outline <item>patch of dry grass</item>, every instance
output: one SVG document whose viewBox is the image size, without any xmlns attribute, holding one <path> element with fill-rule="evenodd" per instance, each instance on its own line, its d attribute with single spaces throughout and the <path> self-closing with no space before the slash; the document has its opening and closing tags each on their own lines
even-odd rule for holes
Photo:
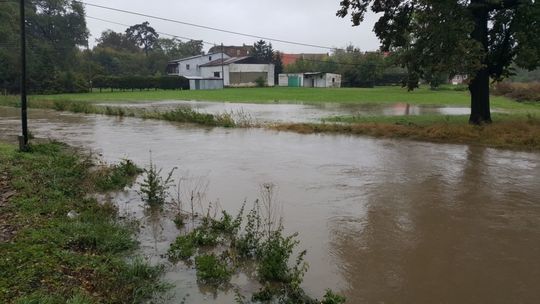
<svg viewBox="0 0 540 304">
<path fill-rule="evenodd" d="M 295 132 L 303 134 L 322 133 L 333 133 L 363 135 L 387 138 L 406 138 L 416 140 L 439 142 L 478 144 L 492 147 L 525 150 L 540 150 L 540 119 L 530 119 L 526 121 L 511 121 L 497 122 L 489 125 L 477 126 L 465 124 L 450 124 L 440 123 L 428 125 L 376 123 L 335 124 L 331 123 L 310 124 L 306 123 L 276 124 L 268 127 L 275 130 Z"/>
</svg>

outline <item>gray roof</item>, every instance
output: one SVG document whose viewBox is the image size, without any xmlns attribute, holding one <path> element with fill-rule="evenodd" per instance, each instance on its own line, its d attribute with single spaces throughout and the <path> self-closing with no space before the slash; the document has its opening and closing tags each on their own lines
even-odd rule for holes
<svg viewBox="0 0 540 304">
<path fill-rule="evenodd" d="M 215 66 L 228 65 L 234 63 L 240 63 L 240 62 L 250 58 L 252 58 L 253 57 L 246 56 L 244 57 L 239 57 L 225 58 L 222 60 L 221 58 L 199 66 L 202 67 L 208 67 Z"/>
<path fill-rule="evenodd" d="M 169 61 L 169 63 L 176 63 L 184 61 L 193 59 L 202 57 L 211 56 L 218 54 L 221 54 L 221 52 L 219 53 L 213 53 L 197 55 L 180 59 Z"/>
</svg>

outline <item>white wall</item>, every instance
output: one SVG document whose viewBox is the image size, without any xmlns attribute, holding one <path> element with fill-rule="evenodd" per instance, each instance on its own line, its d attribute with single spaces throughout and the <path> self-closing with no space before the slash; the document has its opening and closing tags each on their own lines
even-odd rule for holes
<svg viewBox="0 0 540 304">
<path fill-rule="evenodd" d="M 219 72 L 221 76 L 222 70 L 222 66 L 220 65 L 221 66 L 216 66 L 204 67 L 200 68 L 201 76 L 204 78 L 214 78 L 214 72 Z M 230 66 L 227 65 L 223 66 L 224 72 L 224 80 L 225 86 L 229 86 L 229 67 Z"/>
</svg>

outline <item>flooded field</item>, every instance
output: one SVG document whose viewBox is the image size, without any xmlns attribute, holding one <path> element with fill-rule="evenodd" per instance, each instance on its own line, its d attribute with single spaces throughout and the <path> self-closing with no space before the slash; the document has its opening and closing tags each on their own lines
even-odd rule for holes
<svg viewBox="0 0 540 304">
<path fill-rule="evenodd" d="M 252 201 L 258 197 L 261 183 L 274 183 L 277 199 L 283 206 L 284 222 L 287 232 L 300 232 L 300 247 L 308 250 L 306 260 L 311 265 L 304 282 L 305 289 L 313 296 L 321 296 L 328 287 L 345 294 L 349 303 L 538 303 L 540 293 L 540 154 L 506 151 L 474 146 L 437 144 L 398 140 L 384 140 L 353 136 L 303 135 L 256 129 L 209 129 L 158 121 L 31 110 L 30 131 L 37 137 L 56 139 L 100 153 L 105 161 L 114 162 L 126 157 L 143 166 L 148 164 L 151 150 L 154 162 L 166 171 L 179 166 L 178 173 L 193 184 L 207 182 L 206 201 L 218 204 L 235 214 L 245 200 Z M 142 252 L 156 262 L 165 262 L 161 256 L 179 232 L 168 218 L 153 218 L 146 215 L 136 192 L 128 191 L 115 198 L 122 210 L 142 219 L 144 227 L 140 236 Z M 232 291 L 214 291 L 197 285 L 194 270 L 181 265 L 168 265 L 166 279 L 174 285 L 172 304 L 184 299 L 187 303 L 229 303 L 235 298 Z M 0 139 L 14 141 L 19 129 L 17 109 L 0 108 Z M 232 281 L 243 290 L 249 291 L 255 288 L 246 277 L 236 276 Z"/>
<path fill-rule="evenodd" d="M 454 107 L 424 106 L 412 105 L 405 103 L 400 103 L 385 105 L 363 104 L 340 104 L 336 103 L 316 104 L 258 104 L 236 103 L 209 102 L 199 101 L 163 101 L 161 102 L 148 102 L 119 104 L 115 103 L 111 104 L 103 103 L 102 106 L 121 107 L 136 109 L 144 109 L 152 111 L 166 111 L 173 110 L 177 108 L 189 108 L 199 112 L 214 114 L 225 113 L 223 112 L 232 113 L 233 117 L 243 119 L 249 118 L 256 123 L 289 122 L 297 123 L 318 121 L 322 118 L 326 118 L 332 116 L 351 115 L 370 116 L 378 115 L 393 116 L 399 116 L 429 114 L 452 115 L 464 115 L 470 113 L 470 109 L 466 107 Z"/>
</svg>

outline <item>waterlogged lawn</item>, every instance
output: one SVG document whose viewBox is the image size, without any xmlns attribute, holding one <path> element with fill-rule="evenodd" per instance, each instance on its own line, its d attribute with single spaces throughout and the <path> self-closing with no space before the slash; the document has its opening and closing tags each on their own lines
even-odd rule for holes
<svg viewBox="0 0 540 304">
<path fill-rule="evenodd" d="M 450 89 L 434 91 L 426 87 L 410 92 L 403 88 L 386 86 L 388 87 L 364 88 L 341 88 L 337 89 L 331 88 L 326 89 L 318 88 L 285 88 L 281 87 L 269 88 L 232 88 L 221 90 L 195 91 L 186 90 L 182 91 L 128 91 L 124 92 L 103 90 L 103 92 L 96 91 L 92 93 L 78 94 L 38 95 L 30 97 L 30 101 L 57 100 L 83 101 L 92 103 L 109 102 L 141 102 L 171 100 L 188 100 L 234 102 L 243 103 L 311 103 L 380 104 L 406 103 L 418 105 L 461 106 L 466 107 L 470 106 L 470 99 L 468 91 L 457 91 Z M 540 109 L 540 105 L 519 103 L 504 97 L 492 96 L 492 104 L 493 108 L 520 110 Z M 5 104 L 9 102 L 17 102 L 15 97 L 0 97 L 0 104 Z"/>
<path fill-rule="evenodd" d="M 132 181 L 139 171 L 131 162 L 124 162 L 112 167 L 98 168 L 87 158 L 64 145 L 56 143 L 33 145 L 29 153 L 21 153 L 13 146 L 0 144 L 0 186 L 4 185 L 14 195 L 7 201 L 1 201 L 0 207 L 2 227 L 1 233 L 6 229 L 13 232 L 3 236 L 4 241 L 0 241 L 0 303 L 139 303 L 166 287 L 158 281 L 162 268 L 149 266 L 145 261 L 132 256 L 137 246 L 134 236 L 135 228 L 131 223 L 118 221 L 115 207 L 109 203 L 103 204 L 88 196 L 95 191 L 120 190 Z"/>
</svg>

